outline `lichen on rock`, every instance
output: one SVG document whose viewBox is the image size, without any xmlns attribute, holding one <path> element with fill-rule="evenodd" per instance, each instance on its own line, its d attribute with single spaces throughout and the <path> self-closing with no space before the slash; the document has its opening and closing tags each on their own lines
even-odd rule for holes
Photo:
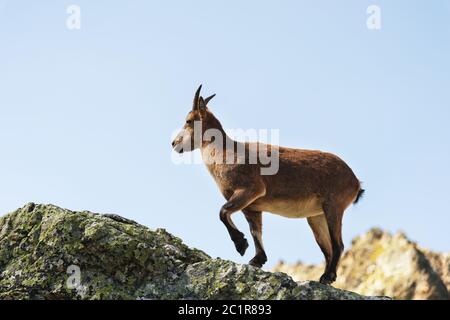
<svg viewBox="0 0 450 320">
<path fill-rule="evenodd" d="M 394 235 L 375 228 L 353 240 L 351 248 L 345 252 L 338 268 L 338 276 L 335 286 L 342 289 L 349 290 L 366 295 L 386 295 L 398 299 L 449 299 L 450 281 L 450 255 L 432 252 L 421 248 L 415 243 L 409 240 L 404 233 L 398 233 Z M 323 264 L 317 265 L 308 265 L 300 263 L 294 264 L 286 264 L 281 262 L 272 270 L 285 272 L 290 275 L 296 280 L 313 279 L 318 278 L 323 271 Z"/>
<path fill-rule="evenodd" d="M 242 265 L 219 259 L 211 259 L 205 252 L 187 247 L 181 240 L 162 229 L 152 230 L 135 222 L 116 215 L 102 215 L 86 211 L 76 212 L 49 205 L 28 205 L 0 218 L 0 299 L 373 299 L 355 293 L 337 289 L 311 281 L 297 283 L 285 274 L 266 272 L 248 265 Z"/>
</svg>

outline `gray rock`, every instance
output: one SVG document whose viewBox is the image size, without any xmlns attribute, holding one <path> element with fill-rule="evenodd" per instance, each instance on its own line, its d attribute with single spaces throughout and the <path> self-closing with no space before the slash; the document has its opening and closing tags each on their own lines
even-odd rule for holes
<svg viewBox="0 0 450 320">
<path fill-rule="evenodd" d="M 287 274 L 266 272 L 248 265 L 242 265 L 219 259 L 212 259 L 202 251 L 187 247 L 181 240 L 162 229 L 153 230 L 116 215 L 103 215 L 86 212 L 76 212 L 49 205 L 29 205 L 0 218 L 0 299 L 385 299 L 364 296 L 311 281 L 296 283 Z"/>
</svg>

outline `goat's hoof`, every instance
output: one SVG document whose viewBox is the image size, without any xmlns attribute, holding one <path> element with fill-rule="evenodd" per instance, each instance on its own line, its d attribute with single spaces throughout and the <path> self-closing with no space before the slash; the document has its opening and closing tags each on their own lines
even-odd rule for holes
<svg viewBox="0 0 450 320">
<path fill-rule="evenodd" d="M 242 257 L 245 254 L 246 250 L 249 246 L 247 239 L 246 240 L 243 236 L 241 239 L 234 241 L 236 249 Z"/>
<path fill-rule="evenodd" d="M 335 282 L 336 278 L 336 273 L 324 273 L 320 278 L 320 283 L 327 285 L 329 285 L 334 282 Z"/>
<path fill-rule="evenodd" d="M 267 258 L 263 256 L 255 256 L 254 258 L 249 261 L 249 265 L 259 268 L 260 268 L 264 265 L 267 260 Z"/>
</svg>

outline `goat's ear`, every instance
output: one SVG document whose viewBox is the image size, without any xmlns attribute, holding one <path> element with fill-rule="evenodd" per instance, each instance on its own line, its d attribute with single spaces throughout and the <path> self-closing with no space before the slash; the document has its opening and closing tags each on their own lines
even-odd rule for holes
<svg viewBox="0 0 450 320">
<path fill-rule="evenodd" d="M 208 97 L 203 101 L 205 101 L 205 105 L 207 105 L 211 99 L 212 99 L 217 95 L 215 94 L 212 95 Z"/>
<path fill-rule="evenodd" d="M 206 114 L 207 106 L 205 100 L 200 96 L 198 105 L 198 109 L 200 113 L 200 116 L 203 118 Z"/>
</svg>

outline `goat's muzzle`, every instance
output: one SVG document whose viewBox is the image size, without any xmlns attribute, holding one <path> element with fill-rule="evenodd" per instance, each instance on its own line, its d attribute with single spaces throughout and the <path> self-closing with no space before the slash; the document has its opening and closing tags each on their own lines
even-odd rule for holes
<svg viewBox="0 0 450 320">
<path fill-rule="evenodd" d="M 183 147 L 182 147 L 180 142 L 182 142 L 176 139 L 172 141 L 172 144 L 173 150 L 179 153 L 183 153 Z"/>
</svg>

